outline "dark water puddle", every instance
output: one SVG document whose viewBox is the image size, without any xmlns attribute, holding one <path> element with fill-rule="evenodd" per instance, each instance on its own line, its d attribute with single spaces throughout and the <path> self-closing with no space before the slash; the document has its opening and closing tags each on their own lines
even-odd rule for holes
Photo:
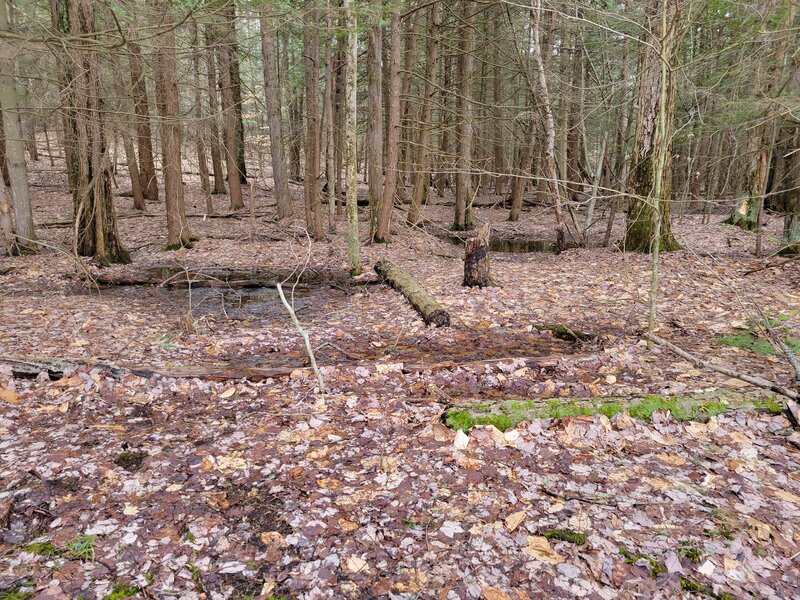
<svg viewBox="0 0 800 600">
<path fill-rule="evenodd" d="M 542 239 L 518 238 L 509 238 L 495 237 L 489 239 L 490 251 L 504 253 L 557 253 L 556 241 Z M 450 233 L 440 236 L 447 241 L 454 245 L 460 246 L 464 246 L 470 235 L 469 231 L 460 233 Z"/>
</svg>

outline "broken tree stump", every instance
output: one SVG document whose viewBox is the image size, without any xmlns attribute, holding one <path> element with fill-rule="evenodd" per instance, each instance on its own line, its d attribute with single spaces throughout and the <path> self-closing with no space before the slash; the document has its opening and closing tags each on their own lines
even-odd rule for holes
<svg viewBox="0 0 800 600">
<path fill-rule="evenodd" d="M 489 223 L 483 225 L 479 231 L 476 237 L 467 239 L 465 244 L 464 275 L 463 286 L 484 288 L 494 285 L 490 274 L 490 266 L 489 255 L 490 247 L 489 242 L 490 230 Z"/>
<path fill-rule="evenodd" d="M 388 260 L 381 260 L 376 263 L 374 269 L 383 280 L 394 289 L 402 294 L 422 317 L 426 325 L 433 324 L 438 327 L 450 326 L 450 315 L 427 290 L 406 271 Z"/>
</svg>

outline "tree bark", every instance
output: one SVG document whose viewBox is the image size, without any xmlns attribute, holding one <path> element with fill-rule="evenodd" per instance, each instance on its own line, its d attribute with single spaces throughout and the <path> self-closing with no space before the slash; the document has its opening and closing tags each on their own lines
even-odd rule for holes
<svg viewBox="0 0 800 600">
<path fill-rule="evenodd" d="M 214 44 L 216 40 L 212 25 L 208 24 L 204 26 L 205 58 L 208 83 L 210 146 L 214 184 L 212 195 L 222 195 L 226 194 L 225 177 L 223 170 L 220 148 L 224 148 L 224 143 L 220 135 L 218 117 L 219 111 L 217 94 L 218 80 L 216 72 L 216 61 L 214 55 Z"/>
<path fill-rule="evenodd" d="M 263 3 L 261 9 L 261 46 L 262 52 L 266 108 L 269 127 L 271 160 L 273 173 L 274 187 L 277 204 L 277 215 L 280 220 L 292 216 L 293 210 L 288 182 L 285 143 L 283 137 L 281 113 L 281 93 L 275 51 L 275 26 L 267 3 Z"/>
<path fill-rule="evenodd" d="M 304 65 L 306 100 L 306 157 L 304 185 L 307 229 L 315 240 L 324 240 L 323 218 L 320 189 L 320 154 L 321 136 L 319 102 L 319 70 L 320 52 L 319 13 L 318 0 L 306 0 L 306 12 L 304 28 Z"/>
<path fill-rule="evenodd" d="M 779 253 L 785 255 L 800 255 L 800 150 L 800 130 L 794 136 L 794 145 L 795 150 L 789 159 L 787 177 L 783 234 L 783 246 Z"/>
<path fill-rule="evenodd" d="M 433 96 L 436 92 L 435 81 L 440 42 L 440 28 L 442 16 L 442 2 L 436 2 L 431 5 L 428 21 L 425 74 L 425 80 L 420 115 L 418 141 L 416 152 L 414 184 L 410 208 L 407 217 L 408 225 L 417 226 L 421 220 L 421 206 L 426 202 L 430 187 L 431 177 L 431 162 L 430 157 Z"/>
<path fill-rule="evenodd" d="M 225 42 L 228 50 L 228 63 L 230 71 L 230 85 L 233 97 L 233 110 L 235 114 L 235 134 L 236 143 L 235 154 L 237 170 L 239 174 L 241 185 L 247 185 L 243 115 L 243 107 L 237 33 L 236 28 L 236 5 L 234 0 L 227 0 L 222 12 Z"/>
<path fill-rule="evenodd" d="M 136 130 L 139 164 L 139 175 L 144 197 L 152 201 L 157 201 L 159 197 L 158 185 L 154 161 L 147 86 L 141 51 L 137 43 L 131 37 L 127 43 L 131 81 L 131 88 L 136 118 Z"/>
<path fill-rule="evenodd" d="M 388 96 L 388 118 L 387 137 L 386 174 L 383 189 L 383 196 L 379 208 L 377 229 L 373 241 L 378 242 L 388 242 L 390 237 L 390 222 L 398 186 L 400 141 L 401 126 L 400 119 L 400 102 L 401 80 L 400 72 L 401 50 L 400 19 L 399 4 L 395 4 L 391 17 L 390 64 Z"/>
<path fill-rule="evenodd" d="M 160 117 L 160 131 L 162 154 L 162 173 L 164 184 L 168 236 L 167 247 L 174 249 L 191 245 L 191 237 L 185 211 L 182 176 L 182 164 L 179 97 L 177 83 L 176 37 L 173 26 L 174 20 L 172 10 L 166 0 L 149 0 L 153 10 L 152 27 L 164 27 L 164 31 L 155 38 L 155 58 L 154 71 L 156 87 L 156 100 Z"/>
<path fill-rule="evenodd" d="M 453 230 L 467 230 L 473 228 L 472 209 L 473 193 L 472 176 L 473 135 L 474 135 L 472 88 L 474 65 L 475 37 L 474 18 L 475 4 L 474 0 L 462 0 L 463 24 L 461 29 L 460 76 L 458 104 L 458 148 L 455 211 Z"/>
<path fill-rule="evenodd" d="M 235 107 L 235 98 L 233 84 L 231 77 L 231 58 L 232 49 L 230 45 L 230 31 L 226 31 L 224 36 L 215 36 L 220 41 L 216 46 L 216 50 L 221 89 L 223 124 L 225 139 L 224 148 L 228 178 L 228 182 L 231 210 L 237 210 L 244 207 L 241 178 L 237 161 L 238 155 L 237 115 Z"/>
<path fill-rule="evenodd" d="M 493 283 L 490 272 L 490 246 L 489 242 L 490 234 L 490 228 L 488 223 L 482 226 L 476 237 L 467 240 L 465 246 L 464 271 L 464 277 L 462 285 L 468 287 L 477 287 L 481 288 L 493 285 Z"/>
<path fill-rule="evenodd" d="M 15 51 L 10 41 L 4 34 L 11 33 L 6 2 L 0 2 L 0 107 L 2 115 L 6 154 L 5 161 L 7 165 L 11 187 L 11 200 L 14 216 L 14 229 L 17 247 L 23 251 L 32 252 L 36 250 L 36 237 L 30 195 L 23 133 L 15 83 Z"/>
<path fill-rule="evenodd" d="M 202 91 L 200 83 L 201 75 L 200 58 L 201 46 L 198 26 L 196 20 L 191 20 L 193 43 L 192 64 L 194 83 L 194 110 L 195 122 L 194 131 L 201 187 L 207 214 L 212 215 L 214 211 L 207 156 L 207 129 L 203 112 Z"/>
<path fill-rule="evenodd" d="M 336 72 L 334 62 L 336 55 L 334 51 L 333 21 L 332 8 L 329 0 L 327 0 L 325 9 L 326 17 L 325 71 L 325 90 L 323 103 L 324 120 L 326 189 L 328 209 L 328 230 L 331 234 L 336 232 L 336 204 L 338 189 L 335 172 L 335 145 L 334 124 L 336 117 L 334 110 L 334 99 L 336 84 L 335 76 Z"/>
<path fill-rule="evenodd" d="M 627 219 L 624 250 L 650 253 L 656 233 L 656 229 L 660 229 L 658 246 L 660 251 L 672 251 L 680 248 L 671 231 L 670 220 L 671 164 L 670 144 L 675 98 L 675 74 L 672 65 L 678 46 L 678 31 L 682 0 L 648 0 L 646 11 L 647 17 L 647 39 L 643 49 L 642 64 L 638 90 L 638 117 L 627 187 L 632 197 Z M 662 13 L 667 10 L 667 30 L 662 29 Z M 663 123 L 660 115 L 662 96 L 666 103 L 663 112 Z M 662 60 L 666 62 L 666 81 L 662 76 Z"/>
<path fill-rule="evenodd" d="M 345 28 L 347 32 L 347 60 L 346 77 L 344 89 L 346 126 L 344 134 L 345 140 L 345 157 L 347 177 L 347 194 L 346 199 L 348 227 L 348 260 L 352 277 L 362 275 L 362 267 L 360 257 L 360 248 L 357 197 L 357 60 L 358 53 L 357 34 L 357 26 L 355 12 L 349 0 L 343 0 L 343 6 L 345 13 Z"/>
<path fill-rule="evenodd" d="M 377 11 L 376 22 L 370 26 L 368 33 L 367 58 L 367 149 L 367 171 L 370 205 L 370 235 L 373 239 L 377 230 L 378 212 L 383 195 L 383 155 L 382 84 L 382 30 L 380 22 L 380 17 L 382 13 L 382 0 L 373 4 L 373 10 Z"/>
</svg>

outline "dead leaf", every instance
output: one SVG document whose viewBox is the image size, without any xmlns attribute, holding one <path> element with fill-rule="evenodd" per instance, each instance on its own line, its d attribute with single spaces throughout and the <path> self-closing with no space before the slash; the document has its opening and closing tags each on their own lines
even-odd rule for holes
<svg viewBox="0 0 800 600">
<path fill-rule="evenodd" d="M 229 387 L 221 393 L 219 394 L 219 398 L 224 398 L 222 399 L 228 398 L 232 396 L 236 393 L 236 388 L 234 387 Z"/>
<path fill-rule="evenodd" d="M 412 569 L 405 572 L 407 573 L 408 579 L 404 581 L 399 581 L 394 585 L 394 589 L 402 593 L 411 593 L 415 594 L 421 591 L 427 584 L 428 578 L 422 570 L 418 569 Z"/>
<path fill-rule="evenodd" d="M 74 374 L 67 377 L 63 377 L 56 381 L 52 383 L 53 386 L 58 387 L 72 387 L 80 385 L 84 382 L 78 374 Z"/>
<path fill-rule="evenodd" d="M 15 392 L 11 390 L 5 389 L 0 389 L 0 401 L 15 405 L 19 403 L 19 395 Z"/>
<path fill-rule="evenodd" d="M 484 600 L 512 600 L 512 597 L 508 593 L 497 588 L 492 587 L 484 584 L 481 588 L 481 598 Z"/>
<path fill-rule="evenodd" d="M 357 556 L 351 556 L 346 559 L 345 564 L 345 570 L 353 574 L 369 570 L 369 566 L 365 560 Z"/>
<path fill-rule="evenodd" d="M 528 545 L 523 550 L 524 553 L 542 562 L 549 564 L 556 565 L 564 562 L 565 558 L 554 551 L 551 547 L 548 539 L 541 536 L 527 536 Z"/>
<path fill-rule="evenodd" d="M 523 510 L 509 514 L 505 519 L 504 522 L 506 529 L 511 532 L 515 531 L 519 526 L 526 518 L 526 511 Z"/>
<path fill-rule="evenodd" d="M 454 439 L 453 446 L 457 449 L 462 450 L 466 449 L 469 443 L 469 437 L 462 430 L 458 430 L 456 434 Z"/>
</svg>

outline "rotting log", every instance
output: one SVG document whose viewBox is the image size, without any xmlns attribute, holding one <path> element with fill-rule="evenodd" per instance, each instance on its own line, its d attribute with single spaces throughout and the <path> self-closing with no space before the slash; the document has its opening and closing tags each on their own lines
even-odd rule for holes
<svg viewBox="0 0 800 600">
<path fill-rule="evenodd" d="M 465 246 L 464 269 L 464 277 L 462 285 L 468 287 L 477 287 L 482 288 L 494 285 L 490 274 L 490 245 L 489 243 L 490 231 L 489 223 L 482 226 L 476 237 L 467 239 Z"/>
<path fill-rule="evenodd" d="M 394 289 L 402 294 L 422 317 L 426 325 L 434 325 L 438 327 L 445 327 L 450 326 L 450 315 L 428 291 L 406 271 L 388 260 L 381 260 L 376 263 L 374 269 L 383 280 Z"/>
<path fill-rule="evenodd" d="M 576 342 L 581 342 L 592 341 L 598 339 L 598 335 L 571 328 L 561 323 L 544 323 L 533 326 L 538 330 L 543 331 L 550 331 L 554 337 L 565 341 Z"/>
<path fill-rule="evenodd" d="M 165 287 L 213 287 L 236 288 L 274 287 L 279 283 L 297 283 L 301 285 L 330 285 L 342 287 L 380 283 L 378 279 L 360 279 L 355 282 L 345 270 L 309 269 L 299 272 L 292 269 L 262 269 L 256 270 L 217 268 L 184 268 L 169 266 L 156 266 L 149 269 L 137 271 L 106 269 L 93 275 L 96 284 L 114 286 L 143 286 L 147 285 Z"/>
</svg>

